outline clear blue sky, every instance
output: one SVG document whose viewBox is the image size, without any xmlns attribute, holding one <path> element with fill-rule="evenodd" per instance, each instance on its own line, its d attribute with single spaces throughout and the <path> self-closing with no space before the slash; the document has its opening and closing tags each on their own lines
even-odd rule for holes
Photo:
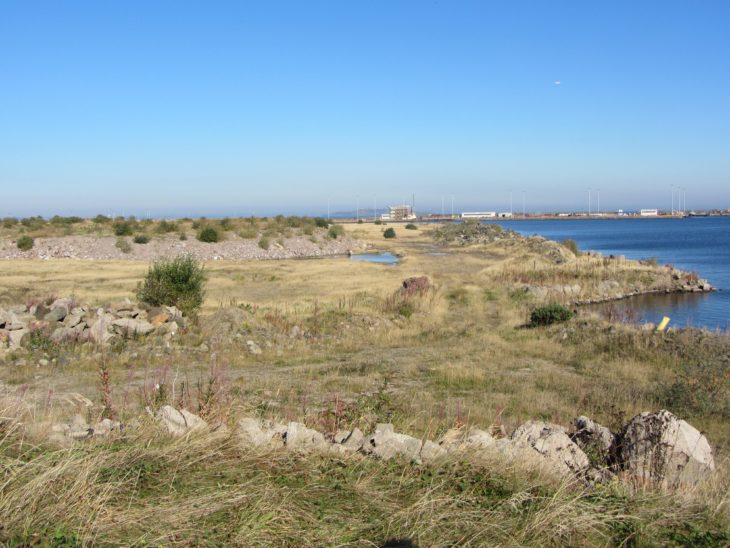
<svg viewBox="0 0 730 548">
<path fill-rule="evenodd" d="M 417 206 L 440 211 L 442 196 L 455 195 L 456 209 L 506 209 L 511 190 L 518 210 L 525 190 L 528 210 L 587 208 L 588 189 L 600 189 L 602 208 L 670 207 L 670 185 L 686 187 L 688 207 L 730 206 L 730 1 L 405 1 L 99 2 L 4 0 L 0 3 L 0 215 L 125 213 L 130 214 L 215 214 L 322 213 L 329 197 L 333 210 L 354 210 L 357 195 L 362 207 L 398 202 L 416 192 Z"/>
</svg>

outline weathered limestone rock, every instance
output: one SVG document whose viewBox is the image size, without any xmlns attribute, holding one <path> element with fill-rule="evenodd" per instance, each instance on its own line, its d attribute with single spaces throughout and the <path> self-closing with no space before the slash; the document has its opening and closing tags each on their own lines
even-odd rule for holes
<svg viewBox="0 0 730 548">
<path fill-rule="evenodd" d="M 82 322 L 83 318 L 82 314 L 72 313 L 68 314 L 63 321 L 64 325 L 69 328 L 73 328 Z"/>
<path fill-rule="evenodd" d="M 361 430 L 355 427 L 352 431 L 344 430 L 338 431 L 334 438 L 334 443 L 342 446 L 346 451 L 353 452 L 358 451 L 362 448 L 365 441 L 365 437 Z"/>
<path fill-rule="evenodd" d="M 488 432 L 475 428 L 470 428 L 467 432 L 460 428 L 455 428 L 446 432 L 442 438 L 440 444 L 447 452 L 484 449 L 495 445 L 495 439 Z"/>
<path fill-rule="evenodd" d="M 427 463 L 444 456 L 447 454 L 447 451 L 441 446 L 427 439 L 423 444 L 420 453 L 420 457 L 423 463 Z"/>
<path fill-rule="evenodd" d="M 262 352 L 261 348 L 252 340 L 247 340 L 246 343 L 249 353 L 253 355 L 260 355 Z"/>
<path fill-rule="evenodd" d="M 237 431 L 240 439 L 246 444 L 255 447 L 270 447 L 283 445 L 284 439 L 287 432 L 287 427 L 267 420 L 262 420 L 251 418 L 242 418 L 238 423 L 238 427 Z"/>
<path fill-rule="evenodd" d="M 291 450 L 306 451 L 325 451 L 329 445 L 322 434 L 315 430 L 307 428 L 304 424 L 296 422 L 290 422 L 287 427 L 285 439 L 286 447 Z"/>
<path fill-rule="evenodd" d="M 207 424 L 204 420 L 184 409 L 178 410 L 171 406 L 165 404 L 157 413 L 157 419 L 167 430 L 171 434 L 175 436 L 182 435 L 190 431 L 207 428 Z"/>
<path fill-rule="evenodd" d="M 126 336 L 146 335 L 154 331 L 155 327 L 147 321 L 130 318 L 120 318 L 112 321 L 111 324 L 119 334 Z"/>
<path fill-rule="evenodd" d="M 584 452 L 571 440 L 563 427 L 539 421 L 530 421 L 517 428 L 511 438 L 515 442 L 527 444 L 550 461 L 556 469 L 565 473 L 571 473 L 579 476 L 585 473 L 590 467 L 590 463 Z"/>
<path fill-rule="evenodd" d="M 393 432 L 393 424 L 378 424 L 375 431 L 363 445 L 363 451 L 381 458 L 387 460 L 397 457 L 405 457 L 412 461 L 420 462 L 420 453 L 422 445 L 421 441 L 408 435 Z"/>
<path fill-rule="evenodd" d="M 17 349 L 21 348 L 24 343 L 30 336 L 30 330 L 25 328 L 24 329 L 20 329 L 8 331 L 8 340 L 10 349 Z"/>
<path fill-rule="evenodd" d="M 680 419 L 667 410 L 663 410 L 658 413 L 643 413 L 633 418 L 624 428 L 616 439 L 616 454 L 620 468 L 639 479 L 660 487 L 673 489 L 683 485 L 694 485 L 706 478 L 715 467 L 711 448 L 705 436 L 685 421 Z"/>
<path fill-rule="evenodd" d="M 587 455 L 591 455 L 594 464 L 605 466 L 609 464 L 611 449 L 614 443 L 615 436 L 609 429 L 599 424 L 584 416 L 579 416 L 575 422 L 577 430 L 570 437 Z"/>
</svg>

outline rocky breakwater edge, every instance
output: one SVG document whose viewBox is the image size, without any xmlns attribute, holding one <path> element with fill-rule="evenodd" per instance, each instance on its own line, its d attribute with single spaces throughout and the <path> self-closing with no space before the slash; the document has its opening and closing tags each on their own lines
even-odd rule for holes
<svg viewBox="0 0 730 548">
<path fill-rule="evenodd" d="M 529 421 L 521 425 L 508 437 L 500 427 L 483 430 L 475 427 L 450 429 L 437 441 L 422 439 L 394 431 L 393 424 L 380 424 L 368 435 L 357 428 L 325 434 L 298 422 L 279 423 L 272 420 L 249 417 L 240 418 L 232 429 L 225 425 L 213 426 L 188 410 L 165 405 L 154 412 L 148 408 L 147 415 L 126 425 L 106 418 L 93 426 L 85 423 L 81 416 L 75 416 L 69 422 L 50 425 L 48 434 L 51 441 L 65 445 L 127 435 L 147 422 L 161 436 L 176 438 L 194 435 L 215 434 L 234 437 L 244 451 L 290 451 L 346 458 L 377 458 L 385 460 L 398 459 L 406 465 L 425 465 L 453 455 L 470 454 L 477 458 L 502 460 L 538 469 L 554 477 L 589 485 L 620 481 L 667 490 L 696 486 L 711 477 L 715 469 L 712 449 L 704 435 L 688 423 L 665 409 L 656 413 L 644 412 L 634 417 L 615 433 L 583 416 L 576 419 L 573 429 L 539 421 Z"/>
<path fill-rule="evenodd" d="M 0 308 L 0 359 L 7 352 L 17 351 L 29 345 L 35 337 L 48 337 L 52 343 L 92 343 L 99 346 L 110 345 L 118 338 L 142 337 L 152 334 L 162 336 L 168 340 L 177 334 L 179 329 L 186 326 L 186 321 L 181 311 L 173 306 L 154 307 L 143 303 L 133 303 L 128 299 L 103 307 L 96 308 L 75 303 L 72 298 L 60 298 L 52 301 L 11 306 L 5 309 Z"/>
</svg>

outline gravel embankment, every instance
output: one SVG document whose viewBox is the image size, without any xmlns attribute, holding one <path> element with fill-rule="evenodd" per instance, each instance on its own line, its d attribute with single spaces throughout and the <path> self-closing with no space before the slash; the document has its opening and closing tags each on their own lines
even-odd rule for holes
<svg viewBox="0 0 730 548">
<path fill-rule="evenodd" d="M 306 238 L 297 237 L 284 240 L 283 246 L 273 241 L 268 249 L 262 249 L 255 240 L 245 240 L 237 237 L 216 243 L 205 243 L 192 239 L 182 241 L 176 238 L 156 238 L 145 244 L 131 244 L 131 252 L 125 253 L 116 247 L 117 237 L 71 236 L 65 237 L 37 238 L 32 250 L 20 251 L 13 240 L 0 240 L 0 260 L 25 259 L 71 259 L 94 260 L 149 260 L 186 254 L 191 255 L 201 260 L 257 260 L 320 257 L 341 255 L 365 248 L 365 244 L 347 237 L 337 239 L 321 238 L 316 243 Z"/>
</svg>

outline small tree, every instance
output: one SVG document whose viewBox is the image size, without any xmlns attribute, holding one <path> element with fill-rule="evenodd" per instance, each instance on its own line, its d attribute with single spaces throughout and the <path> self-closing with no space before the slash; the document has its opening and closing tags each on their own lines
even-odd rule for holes
<svg viewBox="0 0 730 548">
<path fill-rule="evenodd" d="M 194 315 L 203 303 L 205 293 L 204 289 L 206 277 L 202 265 L 194 258 L 190 256 L 183 256 L 172 259 L 162 259 L 154 262 L 147 273 L 145 280 L 138 285 L 137 296 L 139 300 L 154 306 L 166 305 L 175 306 L 188 315 Z"/>
<path fill-rule="evenodd" d="M 333 225 L 329 228 L 328 235 L 331 239 L 336 239 L 344 235 L 345 231 L 342 225 Z"/>
<path fill-rule="evenodd" d="M 33 248 L 34 244 L 34 239 L 28 235 L 24 235 L 19 237 L 16 243 L 17 247 L 22 251 L 27 251 Z"/>
<path fill-rule="evenodd" d="M 389 239 L 396 238 L 396 233 L 394 228 L 390 227 L 383 232 L 383 234 L 384 238 Z"/>
</svg>

